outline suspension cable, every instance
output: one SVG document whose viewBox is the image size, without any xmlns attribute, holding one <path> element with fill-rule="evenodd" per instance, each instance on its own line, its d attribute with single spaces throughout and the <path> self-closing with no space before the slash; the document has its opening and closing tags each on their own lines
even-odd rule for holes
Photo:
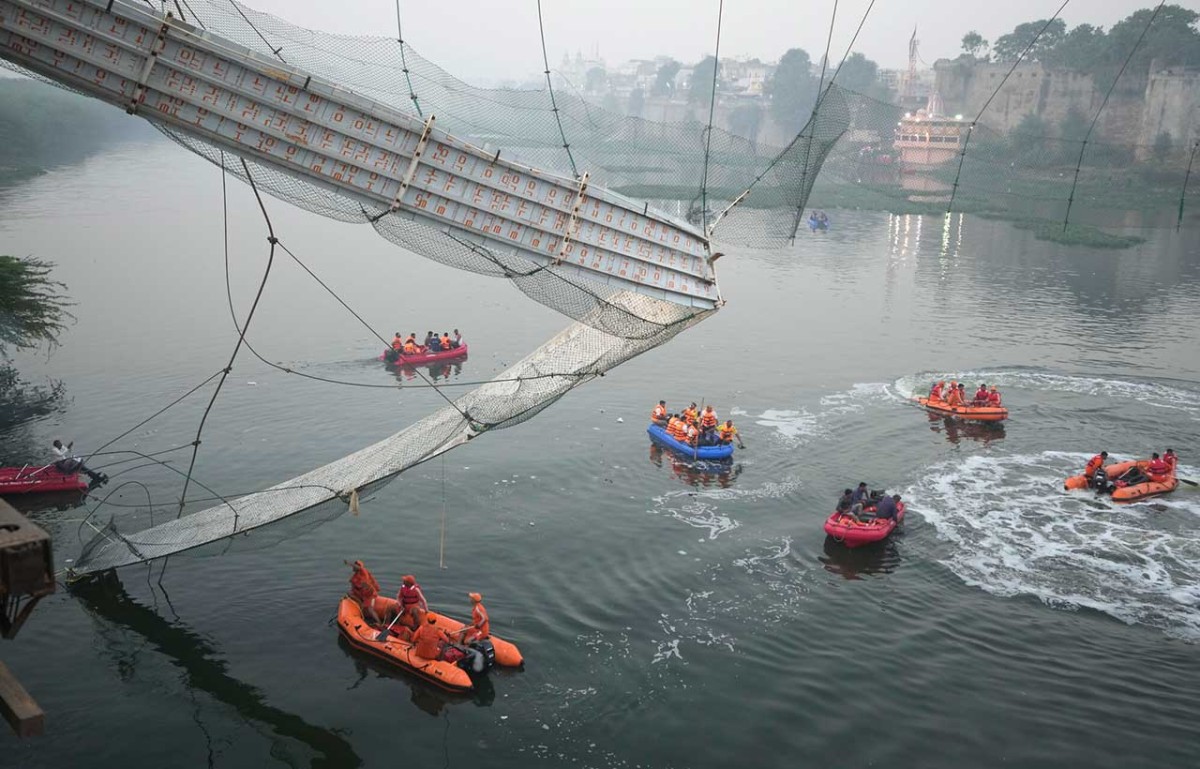
<svg viewBox="0 0 1200 769">
<path fill-rule="evenodd" d="M 1185 173 L 1180 199 L 1176 231 L 1180 231 L 1183 219 L 1186 194 L 1194 160 L 1199 149 L 1200 151 L 1200 140 L 1197 140 L 1193 146 Z"/>
<path fill-rule="evenodd" d="M 575 178 L 579 180 L 580 176 L 570 146 L 567 140 L 551 82 L 551 71 L 549 65 L 545 39 L 541 0 L 537 1 L 538 20 L 544 66 L 544 72 L 546 79 L 552 107 L 552 111 L 555 117 L 563 144 L 563 148 L 566 152 Z"/>
<path fill-rule="evenodd" d="M 701 214 L 702 230 L 707 238 L 708 228 L 707 188 L 712 132 L 720 64 L 719 59 L 720 41 L 723 13 L 723 0 L 719 1 L 717 30 L 714 57 L 713 75 L 710 96 L 710 106 L 707 126 L 701 194 Z"/>
<path fill-rule="evenodd" d="M 959 156 L 959 162 L 947 207 L 947 213 L 951 213 L 953 205 L 959 185 L 966 154 L 975 127 L 991 103 L 1032 48 L 1052 23 L 1057 20 L 1071 0 L 1064 0 L 1055 13 L 1043 26 L 1018 56 L 1008 71 L 983 105 L 976 116 L 967 127 L 967 132 Z"/>
<path fill-rule="evenodd" d="M 402 33 L 401 23 L 400 0 L 396 0 L 395 4 L 396 12 L 397 38 L 400 49 L 402 68 L 410 98 L 419 117 L 424 117 L 418 98 L 414 91 L 406 58 L 405 49 L 405 45 Z"/>
<path fill-rule="evenodd" d="M 1089 139 L 1109 99 L 1117 84 L 1165 3 L 1165 0 L 1160 1 L 1122 65 L 1116 76 L 1106 92 L 1105 96 L 1090 125 L 1082 141 L 1069 197 L 1063 223 L 1063 233 L 1067 230 L 1083 159 Z"/>
</svg>

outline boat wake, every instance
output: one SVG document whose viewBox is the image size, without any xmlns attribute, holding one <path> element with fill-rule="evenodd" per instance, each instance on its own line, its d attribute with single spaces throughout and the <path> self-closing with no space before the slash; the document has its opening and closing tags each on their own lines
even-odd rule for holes
<svg viewBox="0 0 1200 769">
<path fill-rule="evenodd" d="M 757 425 L 774 430 L 776 439 L 788 448 L 797 448 L 814 439 L 823 439 L 832 436 L 839 419 L 861 413 L 871 404 L 895 399 L 890 390 L 891 386 L 885 383 L 857 383 L 848 390 L 820 397 L 818 410 L 814 412 L 804 407 L 797 409 L 769 409 L 752 418 Z"/>
<path fill-rule="evenodd" d="M 1134 505 L 1119 505 L 1088 492 L 1064 492 L 1062 479 L 1078 472 L 1088 455 L 1063 452 L 1045 452 L 1031 455 L 973 456 L 932 465 L 922 479 L 905 491 L 913 511 L 921 515 L 951 547 L 941 562 L 967 583 L 999 596 L 1031 595 L 1056 608 L 1098 610 L 1129 624 L 1148 625 L 1185 640 L 1200 640 L 1200 504 L 1185 491 Z M 1180 467 L 1183 474 L 1195 473 L 1192 468 Z"/>
<path fill-rule="evenodd" d="M 1020 368 L 954 372 L 926 372 L 900 378 L 892 385 L 897 393 L 906 398 L 925 393 L 933 381 L 955 379 L 967 382 L 971 386 L 978 381 L 996 385 L 1002 389 L 1010 388 L 1084 395 L 1093 398 L 1108 398 L 1141 402 L 1149 406 L 1186 412 L 1195 420 L 1200 421 L 1200 390 L 1181 383 L 1171 383 L 1080 375 L 1068 375 Z"/>
</svg>

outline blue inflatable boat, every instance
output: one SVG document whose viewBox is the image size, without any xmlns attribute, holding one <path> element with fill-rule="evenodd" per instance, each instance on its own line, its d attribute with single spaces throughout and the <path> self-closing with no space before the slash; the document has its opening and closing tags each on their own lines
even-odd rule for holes
<svg viewBox="0 0 1200 769">
<path fill-rule="evenodd" d="M 686 458 L 704 460 L 718 460 L 730 458 L 734 451 L 733 443 L 694 447 L 678 441 L 671 437 L 664 428 L 652 424 L 646 429 L 652 441 L 674 452 L 680 456 Z"/>
</svg>

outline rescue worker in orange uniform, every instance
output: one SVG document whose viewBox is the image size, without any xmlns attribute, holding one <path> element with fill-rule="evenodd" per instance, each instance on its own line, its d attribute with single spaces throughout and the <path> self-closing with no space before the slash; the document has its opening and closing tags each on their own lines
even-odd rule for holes
<svg viewBox="0 0 1200 769">
<path fill-rule="evenodd" d="M 676 440 L 682 442 L 686 441 L 687 423 L 680 414 L 676 414 L 671 424 L 672 428 L 670 432 L 671 437 Z"/>
<path fill-rule="evenodd" d="M 989 392 L 986 384 L 981 384 L 973 396 L 973 401 L 974 405 L 979 406 L 987 405 L 989 396 Z"/>
<path fill-rule="evenodd" d="M 700 425 L 701 429 L 707 431 L 715 429 L 719 421 L 711 405 L 707 405 L 700 417 Z"/>
<path fill-rule="evenodd" d="M 400 607 L 400 618 L 414 630 L 421 626 L 421 619 L 428 611 L 428 604 L 419 585 L 415 582 L 415 576 L 405 574 L 402 578 L 402 583 L 397 597 Z"/>
<path fill-rule="evenodd" d="M 381 621 L 375 609 L 375 601 L 379 593 L 379 585 L 377 581 L 360 560 L 356 560 L 353 564 L 353 572 L 350 579 L 351 595 L 362 607 L 363 616 L 371 622 L 378 625 Z"/>
<path fill-rule="evenodd" d="M 963 405 L 963 398 L 960 390 L 952 383 L 946 395 L 945 400 L 946 405 L 954 407 Z"/>
<path fill-rule="evenodd" d="M 669 421 L 669 415 L 666 406 L 666 400 L 660 400 L 656 406 L 652 409 L 651 419 L 652 423 L 656 424 L 662 427 L 666 427 Z"/>
<path fill-rule="evenodd" d="M 698 416 L 698 409 L 697 404 L 694 402 L 682 412 L 682 416 L 685 421 L 689 423 L 694 422 Z"/>
<path fill-rule="evenodd" d="M 410 337 L 404 342 L 403 349 L 403 353 L 406 355 L 414 355 L 418 353 L 418 347 L 412 337 Z"/>
<path fill-rule="evenodd" d="M 402 349 L 404 342 L 401 333 L 397 331 L 391 343 L 391 349 L 398 352 Z"/>
<path fill-rule="evenodd" d="M 1170 466 L 1172 472 L 1175 471 L 1177 463 L 1177 456 L 1172 448 L 1167 448 L 1163 456 L 1163 460 Z"/>
<path fill-rule="evenodd" d="M 744 449 L 744 445 L 741 440 L 737 429 L 733 424 L 732 420 L 728 420 L 718 427 L 719 440 L 721 444 L 727 444 L 736 439 L 740 447 Z"/>
<path fill-rule="evenodd" d="M 1168 480 L 1172 471 L 1172 466 L 1161 458 L 1159 454 L 1155 452 L 1146 467 L 1146 474 L 1150 481 L 1161 483 Z"/>
<path fill-rule="evenodd" d="M 490 637 L 490 621 L 486 610 L 482 603 L 481 594 L 474 592 L 467 594 L 472 603 L 472 615 L 471 624 L 458 631 L 461 643 L 469 643 L 479 640 L 485 640 Z"/>
<path fill-rule="evenodd" d="M 694 420 L 687 424 L 687 429 L 685 441 L 689 446 L 697 446 L 700 433 L 696 425 Z"/>
<path fill-rule="evenodd" d="M 1085 467 L 1083 474 L 1088 480 L 1090 484 L 1096 473 L 1101 470 L 1102 467 L 1109 454 L 1105 450 L 1090 459 Z"/>
<path fill-rule="evenodd" d="M 413 634 L 412 639 L 415 654 L 429 660 L 437 660 L 441 658 L 445 645 L 448 641 L 445 631 L 437 625 L 437 619 L 436 615 L 431 614 L 426 617 L 426 621 L 419 626 Z"/>
<path fill-rule="evenodd" d="M 945 385 L 945 381 L 938 381 L 931 386 L 928 398 L 929 400 L 936 401 L 942 400 L 942 391 Z"/>
<path fill-rule="evenodd" d="M 444 331 L 440 339 L 440 345 L 442 351 L 447 351 L 452 349 L 452 342 L 448 332 Z"/>
<path fill-rule="evenodd" d="M 1001 396 L 996 386 L 992 385 L 989 390 L 987 398 L 987 405 L 994 407 L 999 407 L 1002 405 Z"/>
</svg>

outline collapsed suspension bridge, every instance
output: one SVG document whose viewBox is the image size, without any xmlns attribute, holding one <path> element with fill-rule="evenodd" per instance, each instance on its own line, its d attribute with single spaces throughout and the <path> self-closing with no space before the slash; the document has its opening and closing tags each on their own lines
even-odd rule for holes
<svg viewBox="0 0 1200 769">
<path fill-rule="evenodd" d="M 401 40 L 337 38 L 296 28 L 232 2 L 186 2 L 188 19 L 119 0 L 0 0 L 0 57 L 14 69 L 115 105 L 148 121 L 183 146 L 226 169 L 226 152 L 243 160 L 229 171 L 282 199 L 333 219 L 369 223 L 379 234 L 408 250 L 459 268 L 510 280 L 526 294 L 576 322 L 499 376 L 409 427 L 365 449 L 274 487 L 132 533 L 108 524 L 85 546 L 73 570 L 84 575 L 168 556 L 375 489 L 391 478 L 482 433 L 526 420 L 574 387 L 668 340 L 721 307 L 711 240 L 717 232 L 734 241 L 773 246 L 791 237 L 822 161 L 849 123 L 849 105 L 831 88 L 805 129 L 785 148 L 764 147 L 700 124 L 660 124 L 595 114 L 580 99 L 560 99 L 548 110 L 544 92 L 475 93 L 422 59 Z M 603 188 L 605 183 L 648 181 L 696 189 L 704 204 L 687 222 Z M 543 170 L 567 165 L 571 174 Z M 356 66 L 342 52 L 354 49 Z"/>
</svg>

